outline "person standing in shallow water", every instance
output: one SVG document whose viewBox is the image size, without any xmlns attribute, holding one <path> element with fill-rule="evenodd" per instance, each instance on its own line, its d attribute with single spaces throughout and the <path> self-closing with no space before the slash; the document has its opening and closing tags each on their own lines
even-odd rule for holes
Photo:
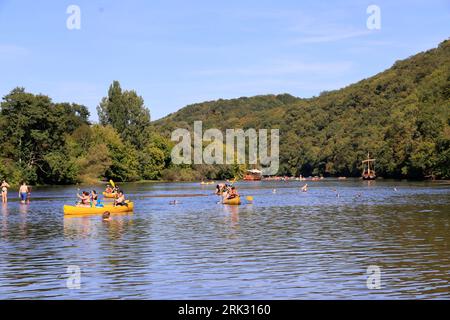
<svg viewBox="0 0 450 320">
<path fill-rule="evenodd" d="M 28 197 L 28 195 L 29 189 L 25 182 L 22 182 L 22 183 L 19 189 L 19 196 L 22 204 L 25 204 Z"/>
<path fill-rule="evenodd" d="M 10 185 L 4 180 L 3 180 L 0 187 L 1 187 L 2 201 L 3 203 L 7 203 L 7 196 L 8 188 L 10 188 Z"/>
</svg>

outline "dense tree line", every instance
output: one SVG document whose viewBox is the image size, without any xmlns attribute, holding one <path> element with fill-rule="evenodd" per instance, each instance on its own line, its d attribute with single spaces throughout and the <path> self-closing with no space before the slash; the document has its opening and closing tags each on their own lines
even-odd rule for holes
<svg viewBox="0 0 450 320">
<path fill-rule="evenodd" d="M 24 180 L 32 184 L 67 184 L 81 182 L 94 182 L 102 178 L 109 178 L 119 181 L 134 181 L 140 179 L 160 179 L 164 169 L 170 165 L 171 141 L 151 131 L 149 110 L 144 106 L 143 99 L 133 91 L 122 91 L 118 82 L 114 82 L 109 89 L 108 96 L 103 98 L 98 108 L 100 124 L 89 124 L 89 112 L 85 106 L 66 103 L 55 103 L 47 96 L 28 93 L 22 88 L 16 88 L 4 97 L 0 105 L 0 138 L 2 142 L 0 146 L 0 176 L 13 183 Z"/>
<path fill-rule="evenodd" d="M 376 168 L 379 175 L 386 177 L 397 177 L 422 178 L 427 177 L 450 178 L 450 41 L 444 41 L 439 47 L 395 63 L 393 67 L 375 76 L 339 90 L 323 93 L 319 96 L 308 99 L 300 99 L 287 95 L 272 95 L 207 102 L 188 106 L 175 113 L 157 121 L 153 125 L 167 136 L 174 128 L 183 127 L 191 130 L 194 120 L 201 120 L 205 129 L 215 127 L 223 130 L 227 128 L 280 128 L 280 148 L 281 166 L 279 174 L 294 175 L 334 175 L 357 176 L 361 174 L 361 162 L 369 152 L 377 159 Z"/>
<path fill-rule="evenodd" d="M 395 63 L 393 67 L 375 76 L 339 90 L 323 93 L 317 97 L 302 99 L 286 94 L 213 101 L 188 106 L 173 114 L 152 123 L 143 99 L 134 91 L 122 90 L 119 82 L 114 81 L 97 108 L 100 124 L 90 124 L 88 108 L 72 103 L 54 103 L 49 96 L 28 93 L 22 88 L 16 88 L 4 97 L 0 105 L 0 177 L 14 183 L 24 180 L 32 184 L 65 184 L 97 181 L 104 178 L 120 181 L 133 181 L 141 179 L 192 180 L 205 178 L 222 179 L 242 176 L 247 167 L 243 165 L 186 165 L 176 166 L 171 163 L 170 154 L 173 143 L 169 140 L 172 130 L 179 128 L 191 129 L 195 120 L 203 120 L 203 129 L 252 128 L 280 128 L 280 175 L 331 175 L 360 176 L 361 162 L 369 152 L 377 159 L 376 168 L 379 176 L 421 178 L 427 177 L 450 178 L 450 41 L 444 41 L 439 47 Z"/>
</svg>

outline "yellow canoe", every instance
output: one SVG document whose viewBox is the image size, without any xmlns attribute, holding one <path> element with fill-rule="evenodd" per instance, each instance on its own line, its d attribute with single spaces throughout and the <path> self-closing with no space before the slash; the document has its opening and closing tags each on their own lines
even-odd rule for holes
<svg viewBox="0 0 450 320">
<path fill-rule="evenodd" d="M 93 216 L 95 216 L 94 214 L 65 214 L 64 217 L 64 219 L 83 218 L 89 218 Z M 117 217 L 130 216 L 134 214 L 133 212 L 120 212 L 118 213 L 111 213 L 111 217 Z M 100 214 L 97 215 L 98 216 L 100 216 Z"/>
<path fill-rule="evenodd" d="M 117 198 L 117 193 L 111 193 L 103 192 L 103 196 L 106 198 Z"/>
<path fill-rule="evenodd" d="M 129 212 L 133 211 L 134 206 L 134 202 L 127 202 L 128 206 L 118 206 L 116 207 L 112 205 L 107 205 L 103 207 L 81 207 L 69 205 L 64 205 L 64 214 L 67 215 L 71 215 L 94 214 L 102 214 L 107 211 L 111 213 L 118 213 Z"/>
<path fill-rule="evenodd" d="M 237 197 L 230 199 L 223 199 L 222 203 L 224 204 L 231 205 L 240 205 L 241 203 L 239 195 L 238 197 Z"/>
</svg>

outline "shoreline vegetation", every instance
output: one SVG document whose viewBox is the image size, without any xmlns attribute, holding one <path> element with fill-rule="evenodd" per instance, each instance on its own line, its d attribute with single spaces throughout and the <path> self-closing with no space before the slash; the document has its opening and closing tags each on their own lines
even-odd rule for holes
<svg viewBox="0 0 450 320">
<path fill-rule="evenodd" d="M 155 181 L 193 181 L 241 178 L 249 167 L 245 165 L 175 165 L 171 163 L 171 150 L 175 143 L 170 140 L 172 130 L 179 128 L 192 129 L 193 121 L 202 121 L 204 130 L 214 127 L 223 130 L 230 128 L 280 129 L 280 176 L 331 176 L 360 177 L 362 168 L 361 163 L 369 152 L 376 160 L 377 175 L 387 178 L 406 179 L 450 179 L 450 41 L 446 40 L 436 48 L 397 62 L 389 69 L 369 78 L 339 90 L 321 93 L 318 97 L 303 99 L 286 94 L 213 101 L 188 106 L 164 118 L 151 122 L 149 109 L 145 106 L 143 98 L 133 90 L 123 90 L 117 80 L 113 82 L 97 107 L 99 124 L 90 123 L 88 107 L 74 103 L 55 103 L 47 95 L 27 93 L 24 88 L 17 87 L 1 99 L 0 111 L 0 177 L 13 186 L 25 180 L 30 185 L 58 185 L 91 184 L 103 179 L 111 179 L 118 182 Z"/>
<path fill-rule="evenodd" d="M 319 183 L 325 181 L 329 182 L 331 180 L 342 183 L 349 181 L 353 182 L 356 180 L 365 181 L 359 177 L 349 177 L 345 179 L 339 179 L 339 177 L 330 177 L 330 176 L 323 179 L 315 180 L 311 180 L 311 177 L 304 178 L 304 180 L 296 180 L 295 177 L 290 177 L 286 180 L 264 179 L 256 182 L 285 182 L 290 181 L 309 182 L 315 182 Z M 376 180 L 384 181 L 415 182 L 424 182 L 424 181 L 441 185 L 450 185 L 450 179 L 439 179 L 431 180 L 433 179 L 401 178 L 386 178 L 380 177 Z M 121 181 L 120 184 L 139 184 L 162 183 L 187 183 L 185 184 L 198 183 L 201 188 L 200 180 L 138 180 L 134 181 Z M 76 187 L 83 187 L 88 188 L 99 186 L 106 186 L 109 182 L 105 180 L 99 180 L 95 182 L 81 182 L 70 184 L 59 184 L 59 186 Z M 36 184 L 28 186 L 32 187 L 49 187 L 56 186 L 53 184 Z M 10 189 L 13 190 L 18 188 L 21 184 L 10 184 Z M 228 180 L 216 180 L 215 183 L 226 182 Z M 215 187 L 215 184 L 213 185 L 203 185 L 203 187 Z M 256 181 L 248 181 L 249 185 Z M 240 182 L 244 180 L 236 180 Z"/>
</svg>

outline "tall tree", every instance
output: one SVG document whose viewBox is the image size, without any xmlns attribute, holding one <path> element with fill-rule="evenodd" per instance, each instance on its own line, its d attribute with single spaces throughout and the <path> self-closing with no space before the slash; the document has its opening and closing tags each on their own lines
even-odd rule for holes
<svg viewBox="0 0 450 320">
<path fill-rule="evenodd" d="M 145 107 L 143 98 L 137 94 L 134 90 L 128 91 L 123 91 L 118 81 L 114 81 L 109 88 L 108 92 L 108 96 L 103 98 L 97 108 L 99 118 L 101 125 L 110 125 L 119 132 L 122 139 L 127 142 L 138 148 L 143 148 L 148 140 L 149 136 L 150 115 L 149 110 Z"/>
</svg>

